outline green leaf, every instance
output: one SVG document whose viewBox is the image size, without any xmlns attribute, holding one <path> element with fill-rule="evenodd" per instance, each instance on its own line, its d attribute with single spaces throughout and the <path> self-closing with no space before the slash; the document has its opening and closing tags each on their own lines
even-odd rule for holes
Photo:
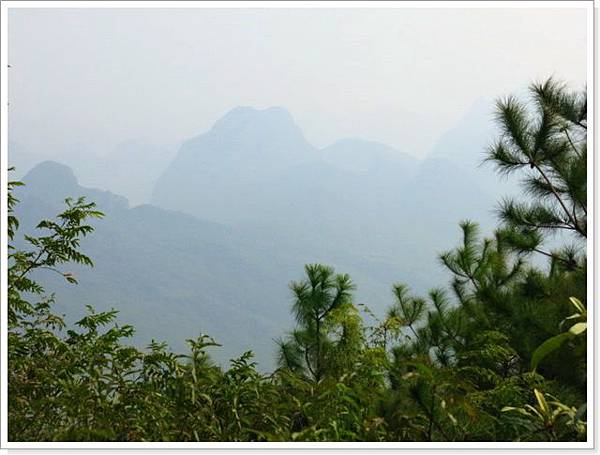
<svg viewBox="0 0 600 455">
<path fill-rule="evenodd" d="M 548 414 L 550 411 L 550 409 L 543 394 L 539 390 L 535 389 L 534 388 L 534 393 L 537 400 L 540 408 L 544 414 Z"/>
<path fill-rule="evenodd" d="M 554 351 L 558 349 L 564 342 L 573 337 L 573 335 L 569 332 L 565 332 L 548 339 L 539 346 L 534 352 L 531 359 L 531 369 L 535 371 L 540 361 L 549 354 Z"/>
<path fill-rule="evenodd" d="M 501 412 L 509 412 L 513 411 L 529 417 L 531 416 L 525 409 L 521 408 L 513 407 L 510 406 L 506 406 L 501 409 Z"/>
<path fill-rule="evenodd" d="M 572 334 L 574 336 L 580 335 L 582 333 L 586 331 L 587 327 L 587 323 L 585 322 L 581 322 L 575 324 L 570 328 L 568 333 Z"/>
<path fill-rule="evenodd" d="M 586 309 L 585 307 L 579 299 L 572 297 L 570 297 L 570 301 L 580 314 L 584 314 L 586 313 Z"/>
</svg>

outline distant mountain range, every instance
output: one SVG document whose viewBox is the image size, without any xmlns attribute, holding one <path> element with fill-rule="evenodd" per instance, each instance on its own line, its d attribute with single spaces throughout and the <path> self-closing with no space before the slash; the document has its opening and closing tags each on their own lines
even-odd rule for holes
<svg viewBox="0 0 600 455">
<path fill-rule="evenodd" d="M 237 227 L 247 233 L 299 248 L 312 255 L 345 251 L 384 258 L 391 263 L 405 262 L 399 259 L 408 252 L 418 254 L 430 264 L 436 251 L 454 239 L 454 231 L 448 228 L 466 217 L 477 219 L 487 228 L 492 224 L 492 210 L 495 198 L 489 187 L 483 186 L 470 150 L 482 151 L 484 144 L 468 143 L 469 150 L 454 150 L 455 154 L 441 152 L 444 144 L 439 144 L 435 154 L 421 161 L 383 144 L 357 139 L 345 139 L 319 151 L 308 143 L 288 112 L 280 108 L 265 109 L 237 108 L 219 120 L 211 130 L 184 143 L 176 157 L 157 181 L 150 203 Z M 453 148 L 459 145 L 451 134 Z"/>
<path fill-rule="evenodd" d="M 105 189 L 127 197 L 131 205 L 139 205 L 149 202 L 155 182 L 173 158 L 177 150 L 168 147 L 151 145 L 139 140 L 129 140 L 119 143 L 106 154 L 90 153 L 83 144 L 76 144 L 64 150 L 58 150 L 52 154 L 51 160 L 67 164 L 75 173 L 79 181 L 88 186 Z M 9 149 L 8 158 L 10 165 L 15 167 L 15 178 L 21 178 L 36 165 L 49 159 L 49 152 L 42 153 L 25 149 L 17 143 L 9 143 Z"/>
<path fill-rule="evenodd" d="M 225 345 L 213 355 L 222 362 L 252 346 L 265 370 L 273 366 L 275 347 L 273 340 L 292 327 L 289 281 L 302 278 L 304 263 L 322 261 L 350 274 L 358 285 L 357 300 L 381 314 L 392 301 L 391 286 L 395 281 L 405 282 L 421 293 L 448 280 L 438 262 L 436 254 L 459 243 L 458 221 L 468 218 L 481 223 L 485 230 L 494 226 L 493 207 L 507 185 L 498 184 L 490 169 L 476 167 L 485 148 L 495 138 L 490 119 L 481 113 L 484 106 L 476 106 L 461 125 L 441 138 L 431 155 L 421 161 L 383 144 L 355 138 L 342 140 L 320 151 L 307 142 L 291 115 L 283 108 L 256 109 L 248 107 L 237 108 L 225 115 L 207 132 L 185 142 L 175 156 L 134 142 L 124 145 L 97 167 L 96 179 L 113 192 L 81 187 L 70 168 L 54 162 L 39 163 L 23 179 L 27 186 L 17 189 L 21 202 L 18 212 L 24 227 L 59 212 L 64 197 L 85 195 L 107 213 L 105 219 L 95 222 L 97 231 L 82 243 L 82 249 L 96 261 L 94 270 L 74 268 L 81 285 L 72 287 L 45 274 L 41 279 L 57 294 L 57 307 L 71 318 L 82 313 L 85 303 L 100 309 L 119 308 L 123 320 L 138 327 L 137 343 L 146 343 L 152 338 L 168 341 L 176 350 L 184 349 L 184 340 L 206 332 Z M 8 157 L 12 164 L 26 155 L 17 150 Z M 126 198 L 114 194 L 134 195 L 135 203 L 131 209 Z M 93 165 L 86 181 L 94 178 Z"/>
</svg>

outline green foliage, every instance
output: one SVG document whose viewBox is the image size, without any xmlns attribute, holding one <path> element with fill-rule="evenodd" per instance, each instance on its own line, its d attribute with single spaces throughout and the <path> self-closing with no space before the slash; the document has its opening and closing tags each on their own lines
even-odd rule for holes
<svg viewBox="0 0 600 455">
<path fill-rule="evenodd" d="M 295 298 L 293 309 L 298 328 L 289 335 L 287 340 L 280 340 L 280 366 L 296 372 L 300 372 L 318 382 L 327 375 L 340 370 L 343 364 L 352 362 L 352 358 L 362 341 L 361 323 L 356 310 L 351 301 L 351 291 L 355 288 L 348 275 L 335 274 L 334 269 L 318 264 L 310 264 L 305 267 L 307 280 L 299 282 L 292 282 L 290 286 Z"/>
<path fill-rule="evenodd" d="M 582 335 L 587 329 L 587 310 L 579 300 L 571 296 L 570 300 L 577 312 L 566 318 L 561 324 L 561 326 L 566 322 L 570 320 L 581 320 L 581 322 L 577 322 L 566 331 L 560 334 L 550 338 L 540 345 L 533 353 L 531 361 L 531 367 L 534 372 L 541 360 L 551 353 L 559 349 L 562 344 L 574 337 Z"/>
<path fill-rule="evenodd" d="M 72 262 L 89 266 L 93 265 L 91 259 L 78 250 L 81 237 L 86 236 L 94 229 L 90 226 L 83 223 L 89 218 L 100 218 L 104 215 L 95 209 L 95 203 L 86 203 L 84 198 L 79 198 L 76 202 L 69 198 L 65 200 L 66 209 L 58 215 L 56 220 L 43 220 L 35 227 L 47 234 L 38 237 L 24 236 L 33 249 L 29 251 L 17 251 L 10 243 L 8 259 L 9 264 L 8 283 L 8 293 L 9 299 L 8 314 L 9 326 L 14 326 L 22 314 L 33 314 L 34 308 L 21 294 L 26 293 L 38 296 L 44 294 L 44 289 L 30 278 L 30 272 L 39 269 L 45 269 L 60 274 L 70 283 L 77 283 L 76 279 L 72 273 L 58 270 L 59 265 Z M 12 189 L 22 184 L 18 182 L 8 182 L 9 192 L 8 205 L 9 217 L 8 228 L 9 240 L 12 241 L 19 224 L 13 212 L 17 200 L 12 194 Z"/>
<path fill-rule="evenodd" d="M 565 432 L 569 437 L 579 440 L 585 439 L 586 429 L 586 423 L 582 418 L 586 410 L 586 404 L 582 405 L 579 409 L 565 405 L 550 395 L 545 394 L 534 388 L 534 393 L 536 401 L 536 406 L 528 404 L 523 407 L 512 407 L 508 406 L 503 408 L 501 412 L 508 412 L 517 413 L 524 416 L 523 424 L 532 434 L 541 433 L 549 440 L 553 441 L 565 438 Z M 551 397 L 551 401 L 546 400 L 546 396 Z"/>
<path fill-rule="evenodd" d="M 550 79 L 544 83 L 530 85 L 531 104 L 527 105 L 512 96 L 498 102 L 496 117 L 503 134 L 490 149 L 487 157 L 503 175 L 521 172 L 524 191 L 534 200 L 523 202 L 504 200 L 499 207 L 499 215 L 508 230 L 513 230 L 516 234 L 504 236 L 508 245 L 523 253 L 537 252 L 574 267 L 578 265 L 579 260 L 557 252 L 549 252 L 541 249 L 542 238 L 538 235 L 562 231 L 573 233 L 578 242 L 587 238 L 587 135 L 587 106 L 586 93 L 569 92 L 564 85 Z M 528 237 L 530 241 L 523 242 Z"/>
<path fill-rule="evenodd" d="M 577 242 L 586 242 L 585 167 L 585 95 L 570 93 L 552 80 L 532 87 L 532 107 L 510 97 L 498 104 L 498 119 L 504 132 L 489 155 L 501 172 L 523 171 L 530 202 L 505 201 L 500 207 L 502 224 L 491 238 L 482 238 L 475 222 L 461 222 L 461 244 L 439 256 L 451 276 L 450 289 L 434 287 L 425 298 L 412 295 L 406 284 L 393 284 L 390 311 L 380 318 L 365 305 L 353 305 L 354 285 L 350 277 L 322 264 L 305 265 L 305 279 L 290 284 L 296 329 L 278 341 L 279 369 L 267 375 L 257 371 L 251 350 L 232 360 L 226 370 L 213 364 L 208 351 L 220 345 L 207 335 L 188 340 L 188 353 L 172 353 L 165 344 L 154 341 L 144 350 L 131 345 L 134 327 L 117 324 L 117 310 L 98 312 L 88 306 L 86 315 L 70 327 L 51 310 L 54 300 L 34 279 L 33 272 L 57 273 L 74 285 L 77 278 L 62 268 L 71 262 L 92 267 L 92 260 L 80 251 L 80 239 L 94 231 L 87 221 L 103 215 L 82 198 L 65 200 L 66 208 L 54 219 L 39 222 L 40 236 L 26 236 L 28 248 L 20 251 L 11 245 L 19 229 L 12 189 L 21 183 L 9 182 L 8 208 L 9 264 L 8 283 L 9 441 L 580 441 L 586 439 L 586 344 L 582 333 L 586 332 L 586 256 L 576 247 L 563 246 L 549 253 L 543 249 L 552 231 L 567 230 Z M 534 266 L 527 258 L 533 253 L 548 257 L 547 267 Z M 375 324 L 367 326 L 358 311 L 360 306 Z"/>
</svg>

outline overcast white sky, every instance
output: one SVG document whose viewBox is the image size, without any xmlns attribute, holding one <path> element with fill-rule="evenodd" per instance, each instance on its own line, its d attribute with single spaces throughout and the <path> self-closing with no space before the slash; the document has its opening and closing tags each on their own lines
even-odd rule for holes
<svg viewBox="0 0 600 455">
<path fill-rule="evenodd" d="M 138 137 L 153 143 L 174 144 L 204 131 L 230 109 L 241 104 L 262 107 L 277 105 L 287 107 L 312 143 L 321 147 L 348 135 L 383 141 L 411 154 L 420 155 L 479 98 L 492 98 L 518 90 L 532 80 L 554 75 L 583 88 L 586 75 L 586 12 L 582 9 L 199 9 L 13 9 L 9 11 L 9 140 L 37 153 L 51 154 L 74 143 L 88 144 L 91 153 L 103 152 L 120 141 Z"/>
</svg>

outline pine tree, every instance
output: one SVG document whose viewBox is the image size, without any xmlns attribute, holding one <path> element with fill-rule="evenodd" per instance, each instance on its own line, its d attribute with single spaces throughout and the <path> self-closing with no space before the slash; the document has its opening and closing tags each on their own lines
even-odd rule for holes
<svg viewBox="0 0 600 455">
<path fill-rule="evenodd" d="M 291 333 L 287 340 L 280 340 L 280 365 L 295 371 L 306 373 L 317 382 L 324 377 L 334 361 L 332 353 L 343 347 L 350 350 L 357 335 L 357 328 L 351 326 L 351 315 L 356 312 L 352 302 L 352 291 L 356 288 L 347 274 L 336 274 L 333 268 L 318 264 L 305 265 L 306 280 L 289 284 L 295 298 L 293 309 L 298 328 Z"/>
<path fill-rule="evenodd" d="M 566 86 L 552 79 L 542 83 L 532 84 L 529 89 L 532 103 L 526 104 L 511 96 L 498 101 L 496 118 L 502 132 L 500 137 L 490 149 L 486 159 L 493 163 L 500 174 L 520 173 L 525 193 L 534 199 L 530 203 L 506 198 L 499 207 L 499 214 L 505 228 L 501 233 L 503 240 L 517 251 L 524 253 L 539 253 L 550 258 L 561 266 L 572 269 L 582 265 L 581 245 L 587 238 L 587 140 L 587 98 L 585 90 L 581 93 L 569 91 Z M 544 249 L 544 236 L 559 231 L 571 233 L 576 244 L 553 252 Z"/>
</svg>

